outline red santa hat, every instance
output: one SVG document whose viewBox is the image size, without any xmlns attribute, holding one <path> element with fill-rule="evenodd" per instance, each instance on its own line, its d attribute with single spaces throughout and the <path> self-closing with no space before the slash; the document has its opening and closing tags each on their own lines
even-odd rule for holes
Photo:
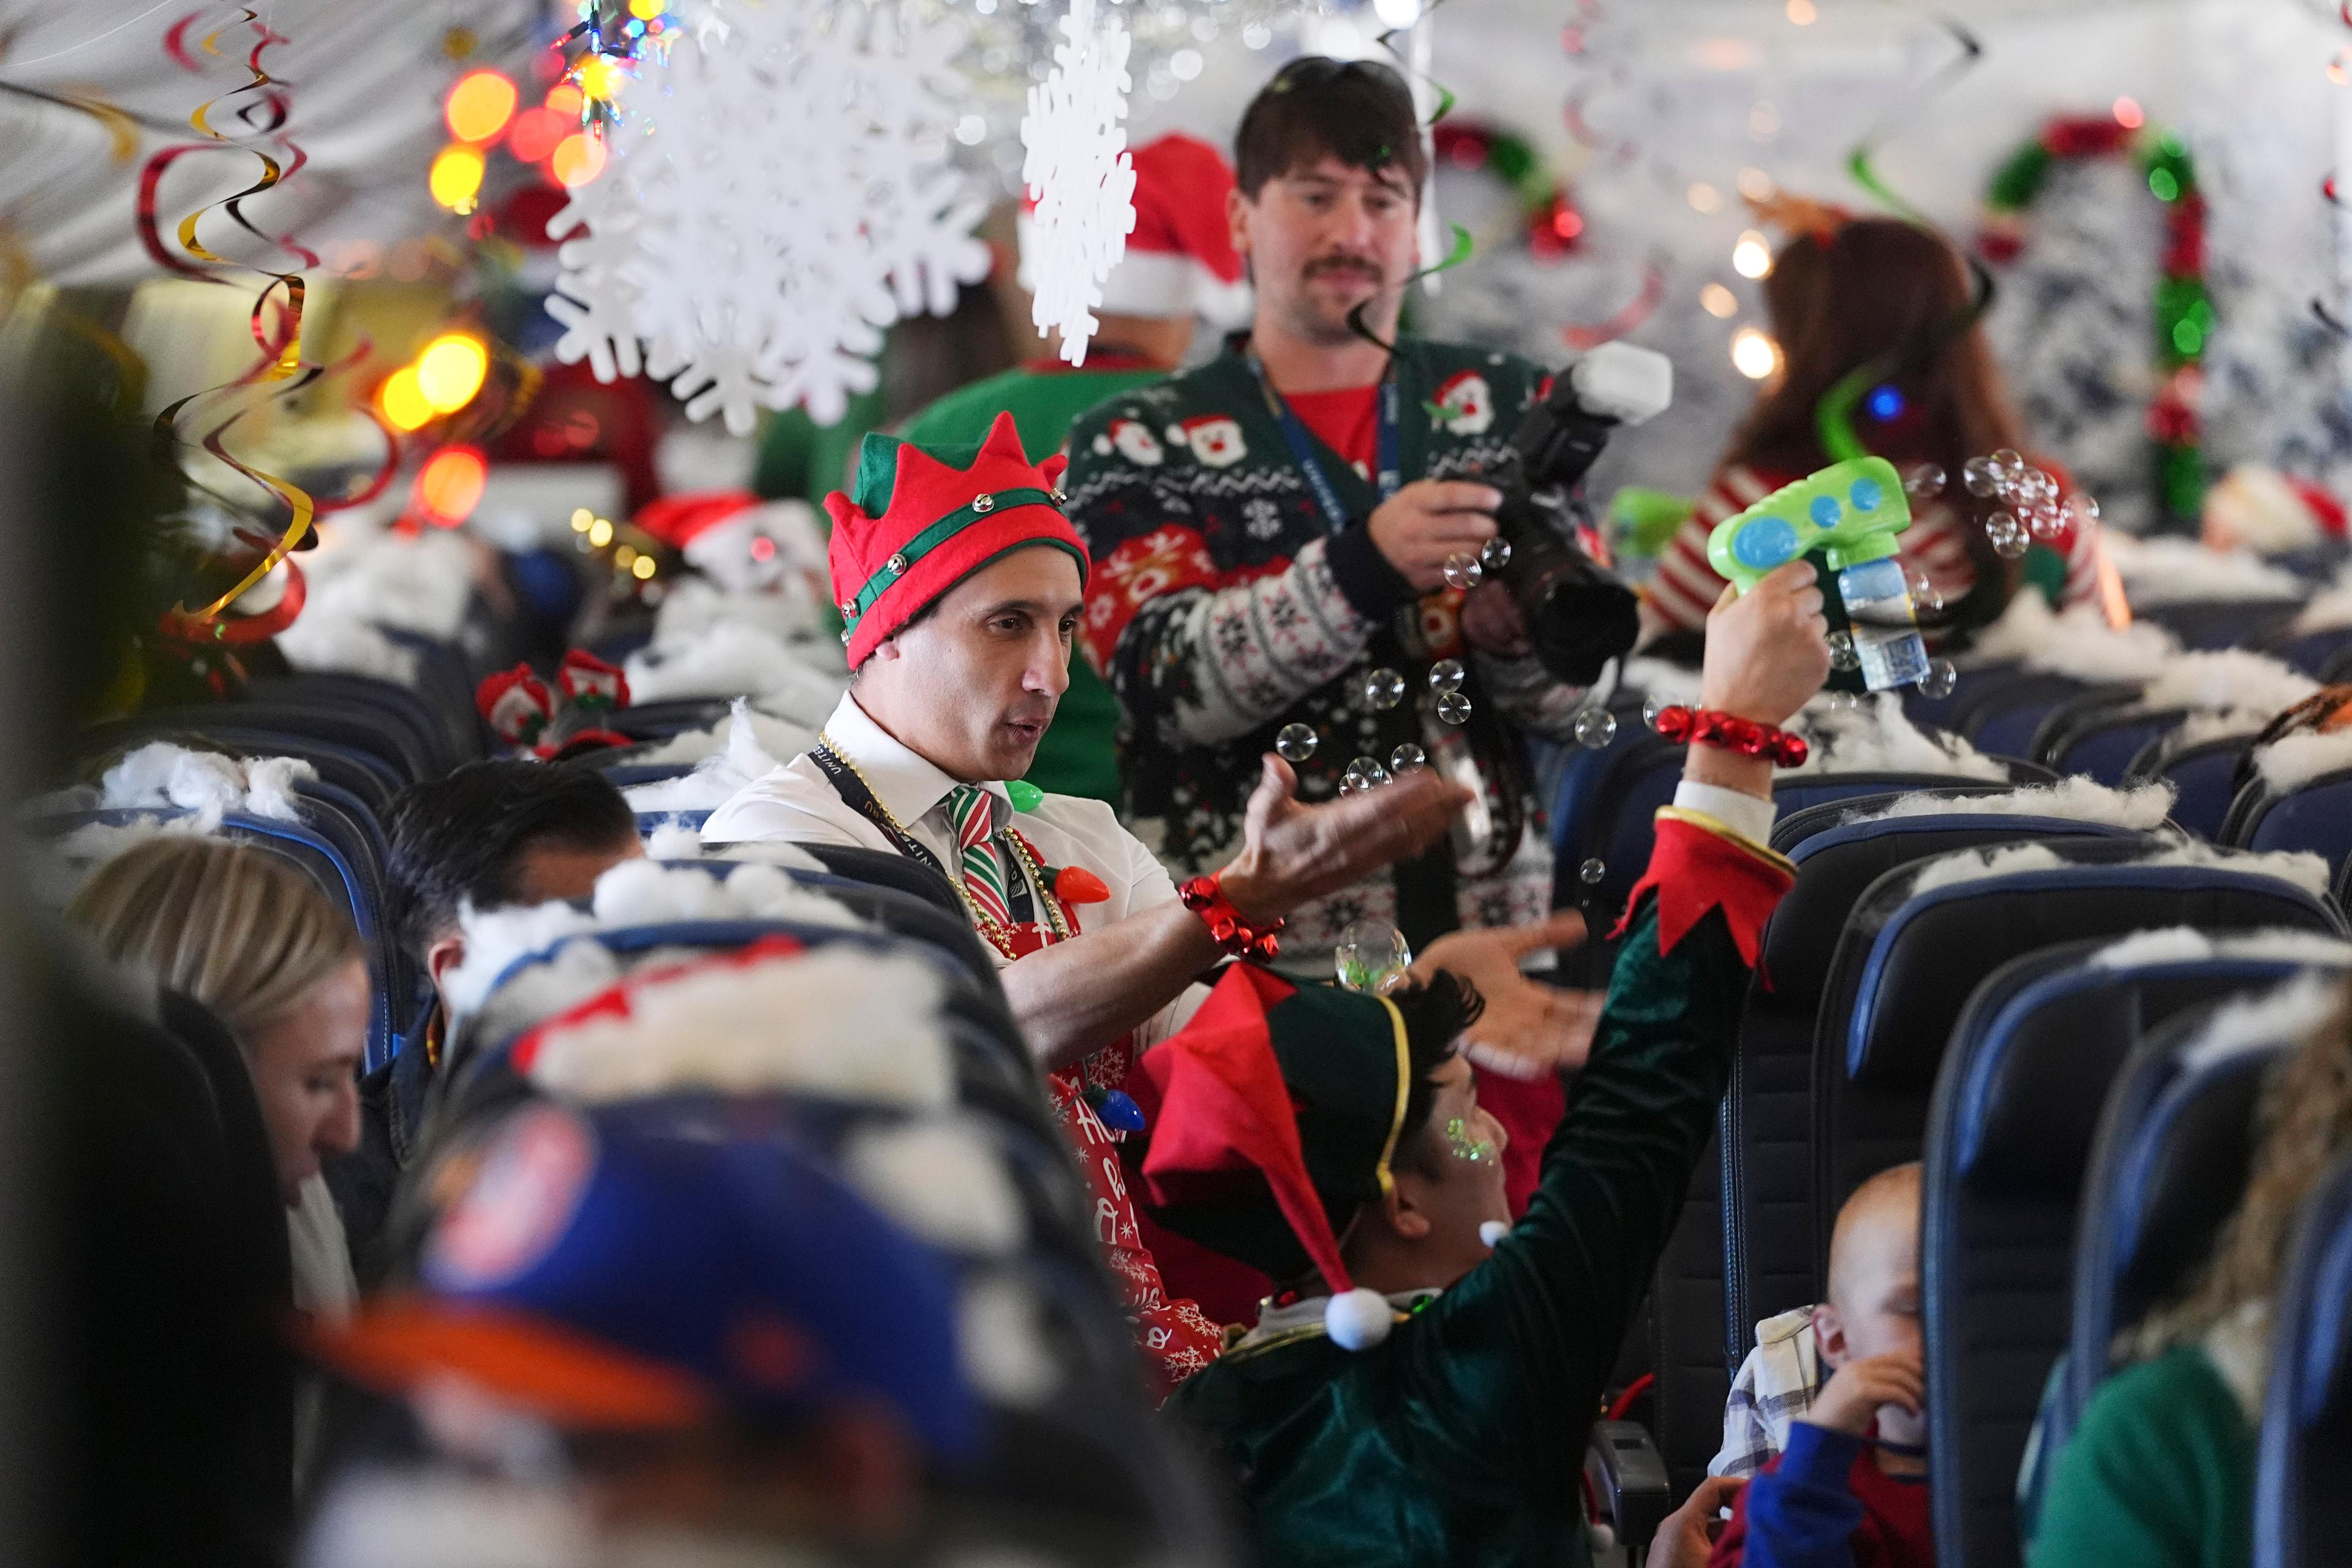
<svg viewBox="0 0 2352 1568">
<path fill-rule="evenodd" d="M 1250 295 L 1240 257 L 1232 244 L 1226 198 L 1236 184 L 1234 171 L 1215 147 L 1196 138 L 1171 132 L 1133 149 L 1135 224 L 1122 258 L 1104 279 L 1102 311 L 1150 318 L 1203 318 L 1218 327 L 1235 328 L 1247 324 Z M 1029 218 L 1026 202 L 1019 223 L 1023 250 L 1029 249 Z"/>
<path fill-rule="evenodd" d="M 690 492 L 662 497 L 642 509 L 635 521 L 635 526 L 670 549 L 681 552 L 698 536 L 761 505 L 761 498 L 747 490 L 726 490 Z"/>
<path fill-rule="evenodd" d="M 924 448 L 877 432 L 864 437 L 854 493 L 832 492 L 824 502 L 834 525 L 828 555 L 834 595 L 845 623 L 843 637 L 853 669 L 880 643 L 969 576 L 1014 550 L 1038 544 L 1061 549 L 1076 562 L 1082 586 L 1089 565 L 1085 543 L 1060 510 L 1064 498 L 1057 486 L 1066 462 L 1058 454 L 1034 465 L 1025 457 L 1013 414 L 1001 411 L 981 447 Z"/>
</svg>

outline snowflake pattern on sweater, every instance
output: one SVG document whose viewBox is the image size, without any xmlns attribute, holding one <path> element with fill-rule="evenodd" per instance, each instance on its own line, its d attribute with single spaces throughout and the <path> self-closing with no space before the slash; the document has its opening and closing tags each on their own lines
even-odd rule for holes
<svg viewBox="0 0 2352 1568">
<path fill-rule="evenodd" d="M 1237 342 L 1217 359 L 1186 375 L 1116 396 L 1080 420 L 1072 436 L 1068 511 L 1094 556 L 1081 647 L 1120 698 L 1127 820 L 1181 877 L 1217 868 L 1239 847 L 1244 805 L 1279 731 L 1294 722 L 1312 726 L 1319 743 L 1297 770 L 1303 801 L 1330 799 L 1352 759 L 1386 760 L 1408 741 L 1433 754 L 1461 735 L 1435 720 L 1427 675 L 1435 659 L 1460 657 L 1472 669 L 1466 694 L 1507 723 L 1549 735 L 1567 734 L 1581 692 L 1558 685 L 1533 659 L 1507 660 L 1462 647 L 1454 591 L 1418 597 L 1371 545 L 1363 523 L 1379 499 L 1373 485 L 1317 440 L 1318 459 L 1351 516 L 1345 529 L 1329 527 Z M 1480 349 L 1405 339 L 1397 354 L 1403 413 L 1399 446 L 1403 479 L 1471 477 L 1503 461 L 1517 417 L 1538 395 L 1542 373 L 1529 362 Z M 1531 805 L 1517 848 L 1498 872 L 1458 880 L 1453 910 L 1399 911 L 1397 879 L 1389 871 L 1292 913 L 1285 966 L 1320 967 L 1347 923 L 1372 916 L 1430 931 L 1538 919 L 1551 905 L 1551 858 L 1539 812 Z M 1375 711 L 1358 698 L 1369 673 L 1386 667 L 1405 676 L 1407 700 Z M 1469 374 L 1485 384 L 1486 419 L 1469 418 L 1437 395 Z M 1169 437 L 1149 461 L 1118 435 L 1135 428 Z"/>
</svg>

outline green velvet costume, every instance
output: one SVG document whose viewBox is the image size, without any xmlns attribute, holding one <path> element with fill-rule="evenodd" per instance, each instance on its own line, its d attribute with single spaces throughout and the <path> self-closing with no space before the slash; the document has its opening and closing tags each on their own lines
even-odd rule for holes
<svg viewBox="0 0 2352 1568">
<path fill-rule="evenodd" d="M 1725 1087 L 1756 928 L 1787 883 L 1783 862 L 1725 835 L 1672 832 L 1662 813 L 1660 850 L 1636 898 L 1594 1047 L 1545 1153 L 1534 1201 L 1485 1264 L 1415 1308 L 1376 1348 L 1351 1353 L 1313 1328 L 1239 1345 L 1181 1387 L 1171 1405 L 1238 1479 L 1259 1561 L 1269 1568 L 1585 1565 L 1590 1560 L 1579 1486 L 1584 1449 L 1613 1362 L 1675 1221 Z"/>
</svg>

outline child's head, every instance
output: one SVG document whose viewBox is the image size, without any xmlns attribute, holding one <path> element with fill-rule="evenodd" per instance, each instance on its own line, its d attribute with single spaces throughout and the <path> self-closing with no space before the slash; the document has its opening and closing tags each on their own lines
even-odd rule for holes
<svg viewBox="0 0 2352 1568">
<path fill-rule="evenodd" d="M 1918 1266 L 1922 1180 L 1920 1163 L 1913 1162 L 1885 1169 L 1865 1181 L 1848 1199 L 1839 1213 L 1830 1249 L 1827 1300 L 1813 1310 L 1822 1363 L 1833 1370 L 1852 1361 L 1921 1348 Z"/>
</svg>

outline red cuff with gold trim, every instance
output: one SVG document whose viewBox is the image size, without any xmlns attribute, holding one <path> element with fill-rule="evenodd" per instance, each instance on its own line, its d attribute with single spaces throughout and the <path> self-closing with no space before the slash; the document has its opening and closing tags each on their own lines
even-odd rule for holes
<svg viewBox="0 0 2352 1568">
<path fill-rule="evenodd" d="M 1628 898 L 1625 915 L 1612 937 L 1622 936 L 1646 890 L 1655 888 L 1658 895 L 1657 926 L 1661 955 L 1670 952 L 1709 910 L 1720 907 L 1741 960 L 1753 968 L 1758 960 L 1762 925 L 1794 881 L 1794 866 L 1783 857 L 1753 844 L 1706 814 L 1667 805 L 1656 813 L 1654 849 L 1647 869 Z"/>
</svg>

